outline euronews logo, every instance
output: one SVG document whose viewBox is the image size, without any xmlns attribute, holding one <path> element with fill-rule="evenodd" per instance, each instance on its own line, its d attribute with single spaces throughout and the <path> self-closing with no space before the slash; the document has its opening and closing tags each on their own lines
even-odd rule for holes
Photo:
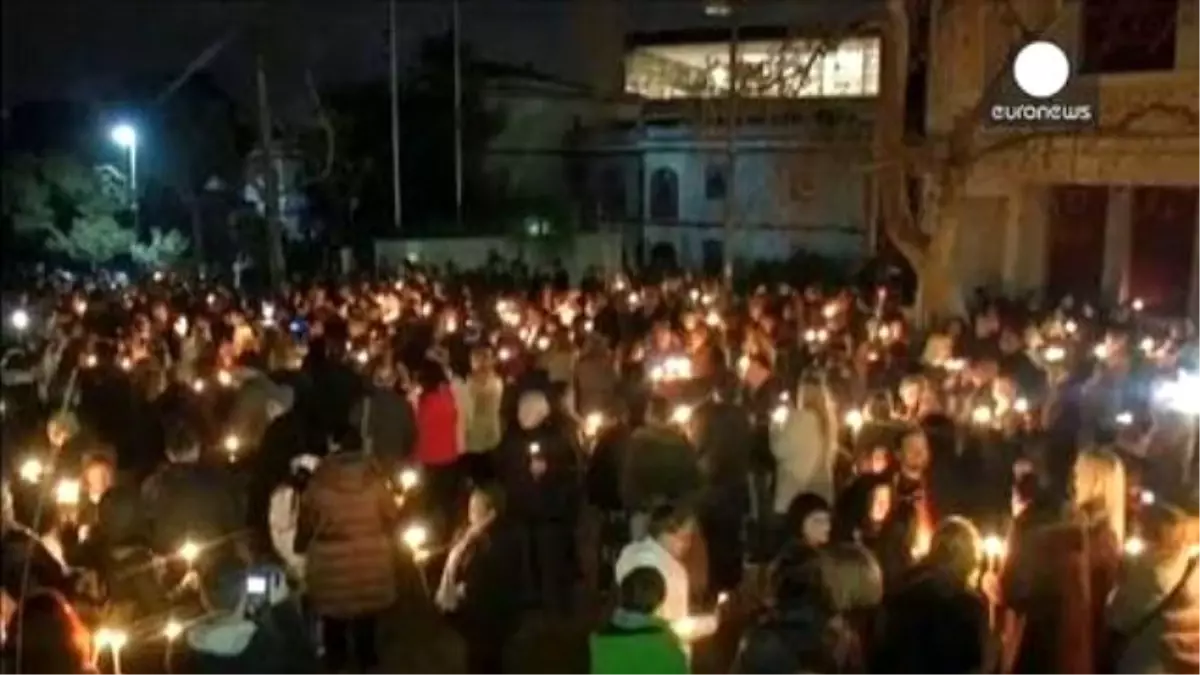
<svg viewBox="0 0 1200 675">
<path fill-rule="evenodd" d="M 1091 128 L 1096 125 L 1098 109 L 1095 84 L 1075 77 L 1071 63 L 1065 51 L 1057 44 L 1043 40 L 1024 45 L 1014 54 L 995 100 L 990 107 L 987 122 L 997 126 L 1032 128 Z"/>
</svg>

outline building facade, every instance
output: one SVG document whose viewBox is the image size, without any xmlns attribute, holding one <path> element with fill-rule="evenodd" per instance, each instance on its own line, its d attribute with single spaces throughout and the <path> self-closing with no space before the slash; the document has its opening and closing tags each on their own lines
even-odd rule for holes
<svg viewBox="0 0 1200 675">
<path fill-rule="evenodd" d="M 1097 88 L 1100 119 L 1096 131 L 1050 134 L 978 129 L 980 138 L 990 142 L 996 134 L 1028 135 L 970 163 L 964 197 L 952 217 L 959 219 L 957 269 L 964 286 L 992 285 L 1014 289 L 1044 288 L 1053 296 L 1136 298 L 1167 311 L 1196 310 L 1198 245 L 1197 204 L 1200 176 L 1197 4 L 1189 0 L 969 0 L 949 3 L 933 13 L 926 127 L 931 137 L 948 133 L 959 116 L 970 113 L 995 77 L 1011 77 L 1011 55 L 1022 43 L 1020 24 L 1046 29 L 1042 37 L 1063 47 L 1072 65 L 1072 79 Z"/>
<path fill-rule="evenodd" d="M 719 266 L 728 245 L 735 259 L 784 259 L 798 249 L 840 259 L 859 259 L 871 250 L 869 178 L 871 123 L 879 81 L 879 40 L 872 35 L 848 34 L 835 39 L 783 28 L 742 27 L 736 35 L 725 29 L 684 30 L 627 36 L 623 66 L 624 103 L 612 110 L 617 114 L 604 128 L 592 130 L 587 143 L 589 193 L 597 222 L 643 240 L 643 256 L 656 245 L 669 244 L 680 262 L 689 265 Z M 737 86 L 730 86 L 730 63 L 737 63 Z"/>
</svg>

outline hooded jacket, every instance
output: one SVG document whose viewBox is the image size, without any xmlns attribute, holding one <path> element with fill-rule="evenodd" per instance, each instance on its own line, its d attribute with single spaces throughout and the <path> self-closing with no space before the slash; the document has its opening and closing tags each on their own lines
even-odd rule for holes
<svg viewBox="0 0 1200 675">
<path fill-rule="evenodd" d="M 656 617 L 617 610 L 608 624 L 591 635 L 589 639 L 591 674 L 684 674 L 690 672 L 687 655 L 680 641 L 667 623 Z"/>
</svg>

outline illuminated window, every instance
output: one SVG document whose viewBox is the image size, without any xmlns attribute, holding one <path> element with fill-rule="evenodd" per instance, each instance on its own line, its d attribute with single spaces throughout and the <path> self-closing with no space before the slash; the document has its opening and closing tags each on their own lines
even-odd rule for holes
<svg viewBox="0 0 1200 675">
<path fill-rule="evenodd" d="M 742 86 L 740 93 L 745 97 L 810 98 L 823 97 L 860 97 L 877 95 L 879 86 L 879 40 L 873 37 L 848 39 L 829 49 L 813 40 L 801 40 L 786 42 L 746 42 L 738 46 Z M 649 46 L 634 50 L 626 57 L 626 92 L 653 99 L 699 98 L 727 96 L 729 84 L 728 43 L 705 43 L 689 45 Z"/>
</svg>

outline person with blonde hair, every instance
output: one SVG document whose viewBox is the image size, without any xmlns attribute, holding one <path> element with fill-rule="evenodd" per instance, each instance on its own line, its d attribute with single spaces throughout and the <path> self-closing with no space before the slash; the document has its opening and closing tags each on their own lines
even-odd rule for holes
<svg viewBox="0 0 1200 675">
<path fill-rule="evenodd" d="M 854 639 L 860 654 L 869 653 L 870 641 L 875 635 L 876 611 L 883 597 L 883 573 L 873 554 L 864 546 L 852 543 L 837 543 L 822 551 L 818 559 L 836 611 Z"/>
<path fill-rule="evenodd" d="M 1007 548 L 1008 554 L 999 579 L 1003 604 L 1013 612 L 1014 618 L 1005 640 L 1006 672 L 1096 672 L 1101 655 L 1106 652 L 1104 617 L 1105 602 L 1114 586 L 1121 561 L 1121 542 L 1125 532 L 1125 474 L 1120 459 L 1109 450 L 1092 448 L 1081 451 L 1073 464 L 1071 497 L 1065 509 L 1029 509 L 1017 519 Z"/>
<path fill-rule="evenodd" d="M 894 589 L 890 589 L 877 621 L 877 644 L 871 653 L 870 673 L 909 673 L 914 672 L 945 673 L 988 672 L 988 606 L 973 582 L 982 559 L 981 539 L 975 526 L 961 517 L 950 517 L 943 521 L 933 533 L 929 552 L 924 559 L 902 577 Z"/>
<path fill-rule="evenodd" d="M 796 393 L 797 408 L 789 411 L 784 419 L 775 418 L 770 439 L 770 447 L 776 461 L 774 507 L 776 515 L 785 513 L 793 499 L 799 494 L 809 492 L 816 494 L 831 503 L 835 497 L 834 466 L 836 461 L 838 430 L 834 409 L 828 389 L 823 382 L 810 380 L 801 383 Z"/>
</svg>

